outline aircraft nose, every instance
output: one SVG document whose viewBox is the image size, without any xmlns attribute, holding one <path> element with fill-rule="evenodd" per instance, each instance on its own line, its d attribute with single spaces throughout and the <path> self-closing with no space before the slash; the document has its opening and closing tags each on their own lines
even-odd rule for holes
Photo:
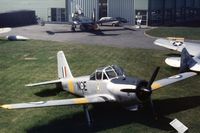
<svg viewBox="0 0 200 133">
<path fill-rule="evenodd" d="M 149 99 L 152 93 L 153 92 L 149 89 L 147 89 L 147 82 L 143 82 L 139 83 L 139 84 L 136 89 L 136 94 L 138 98 L 142 101 L 145 101 Z"/>
</svg>

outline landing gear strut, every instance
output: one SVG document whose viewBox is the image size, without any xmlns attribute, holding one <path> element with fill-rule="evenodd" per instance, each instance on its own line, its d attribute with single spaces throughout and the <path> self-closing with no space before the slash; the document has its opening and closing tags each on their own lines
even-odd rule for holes
<svg viewBox="0 0 200 133">
<path fill-rule="evenodd" d="M 88 105 L 83 105 L 83 108 L 86 115 L 87 122 L 89 127 L 91 127 L 93 123 L 92 122 L 91 116 L 88 110 Z"/>
</svg>

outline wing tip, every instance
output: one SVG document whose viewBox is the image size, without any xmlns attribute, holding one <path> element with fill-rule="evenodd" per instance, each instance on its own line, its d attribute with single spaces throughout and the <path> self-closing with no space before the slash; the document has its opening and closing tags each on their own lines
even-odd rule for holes
<svg viewBox="0 0 200 133">
<path fill-rule="evenodd" d="M 1 108 L 8 109 L 12 109 L 11 105 L 5 104 L 6 105 L 1 105 Z"/>
<path fill-rule="evenodd" d="M 195 72 L 182 72 L 184 73 L 180 73 L 180 75 L 189 74 L 190 76 L 188 77 L 191 77 L 199 74 Z"/>
<path fill-rule="evenodd" d="M 161 88 L 161 84 L 155 82 L 155 84 L 154 82 L 151 86 L 152 90 L 156 90 L 160 88 Z"/>
<path fill-rule="evenodd" d="M 34 85 L 32 84 L 26 84 L 25 87 L 32 87 Z"/>
</svg>

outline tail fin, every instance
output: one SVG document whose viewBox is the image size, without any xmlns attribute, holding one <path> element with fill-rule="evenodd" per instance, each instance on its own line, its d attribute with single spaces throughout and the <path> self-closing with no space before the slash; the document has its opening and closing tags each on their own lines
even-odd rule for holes
<svg viewBox="0 0 200 133">
<path fill-rule="evenodd" d="M 58 77 L 59 79 L 64 78 L 73 78 L 73 77 L 68 64 L 63 51 L 59 51 L 57 54 L 57 58 L 58 68 Z"/>
<path fill-rule="evenodd" d="M 182 52 L 181 53 L 181 57 L 180 68 L 179 72 L 181 73 L 187 71 L 189 70 L 187 69 L 189 69 L 197 63 L 188 52 L 186 48 L 183 48 Z"/>
</svg>

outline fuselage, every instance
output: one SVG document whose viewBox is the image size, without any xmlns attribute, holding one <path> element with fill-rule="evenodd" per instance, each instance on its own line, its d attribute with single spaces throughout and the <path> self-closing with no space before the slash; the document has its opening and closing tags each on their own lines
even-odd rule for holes
<svg viewBox="0 0 200 133">
<path fill-rule="evenodd" d="M 100 69 L 94 72 L 93 74 L 85 76 L 70 78 L 72 79 L 64 78 L 62 82 L 63 89 L 71 93 L 72 94 L 82 97 L 88 97 L 86 96 L 105 94 L 114 97 L 115 101 L 116 102 L 121 104 L 130 105 L 141 103 L 141 100 L 138 98 L 137 93 L 133 93 L 123 92 L 122 90 L 126 89 L 135 90 L 136 92 L 137 86 L 137 85 L 141 80 L 137 78 L 129 77 L 124 76 L 126 75 L 114 73 L 114 69 L 113 72 L 108 66 L 109 70 L 105 71 L 107 68 Z"/>
<path fill-rule="evenodd" d="M 120 91 L 123 89 L 131 89 L 135 90 L 136 88 L 136 81 L 138 81 L 138 79 L 127 77 L 124 80 L 124 77 L 119 78 L 119 77 L 113 79 L 105 80 L 90 80 L 89 76 L 80 76 L 82 77 L 78 77 L 71 79 L 63 79 L 62 85 L 64 90 L 65 90 L 73 94 L 81 97 L 86 96 L 102 94 L 108 94 L 113 96 L 114 98 L 115 96 L 116 101 L 120 103 L 127 103 L 131 102 L 132 103 L 133 101 L 137 103 L 140 102 L 135 93 L 127 93 Z"/>
</svg>

